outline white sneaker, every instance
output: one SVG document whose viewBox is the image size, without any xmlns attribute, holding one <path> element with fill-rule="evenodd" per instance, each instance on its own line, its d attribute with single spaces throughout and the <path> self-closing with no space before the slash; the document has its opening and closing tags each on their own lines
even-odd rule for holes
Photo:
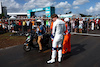
<svg viewBox="0 0 100 67">
<path fill-rule="evenodd" d="M 48 63 L 51 64 L 49 63 L 54 63 L 55 61 L 55 59 L 52 59 L 46 62 Z"/>
<path fill-rule="evenodd" d="M 58 58 L 58 62 L 60 63 L 61 62 L 61 58 Z"/>
</svg>

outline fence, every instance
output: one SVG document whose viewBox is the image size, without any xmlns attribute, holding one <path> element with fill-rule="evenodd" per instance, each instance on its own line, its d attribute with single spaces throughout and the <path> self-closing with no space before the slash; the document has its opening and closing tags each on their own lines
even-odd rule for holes
<svg viewBox="0 0 100 67">
<path fill-rule="evenodd" d="M 23 34 L 29 32 L 31 32 L 33 28 L 33 30 L 34 30 L 37 24 L 36 25 L 36 20 L 40 19 L 41 21 L 42 19 L 42 24 L 46 27 L 46 31 L 49 32 L 50 32 L 49 27 L 50 29 L 50 25 L 52 21 L 51 18 L 32 18 L 30 19 L 2 19 L 0 23 L 0 33 L 9 32 L 18 33 L 22 33 Z M 99 36 L 100 32 L 99 28 L 100 30 L 99 26 L 100 28 L 100 18 L 97 22 L 97 19 L 91 19 L 93 20 L 89 19 L 84 19 L 84 20 L 81 18 L 74 19 L 76 18 L 72 19 L 74 18 L 70 18 L 69 27 L 70 25 L 71 30 L 71 34 L 80 34 L 84 35 L 87 34 L 85 35 L 90 34 L 98 34 Z"/>
<path fill-rule="evenodd" d="M 41 22 L 43 26 L 44 24 L 47 28 L 47 32 L 48 31 L 48 27 L 50 27 L 51 18 L 39 18 L 25 19 L 20 19 L 16 18 L 18 19 L 2 19 L 0 22 L 0 33 L 10 32 L 15 33 L 22 33 L 23 34 L 28 32 L 32 32 L 32 28 L 34 30 L 36 28 L 37 24 L 36 22 L 38 19 L 42 21 L 43 22 Z"/>
</svg>

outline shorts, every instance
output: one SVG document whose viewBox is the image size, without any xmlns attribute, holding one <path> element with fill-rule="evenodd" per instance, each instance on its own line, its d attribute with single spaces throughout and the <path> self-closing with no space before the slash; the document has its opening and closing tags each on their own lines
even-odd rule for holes
<svg viewBox="0 0 100 67">
<path fill-rule="evenodd" d="M 27 29 L 30 29 L 29 25 L 28 27 L 27 25 Z"/>
<path fill-rule="evenodd" d="M 18 29 L 19 27 L 21 29 L 23 27 L 19 25 Z"/>
<path fill-rule="evenodd" d="M 46 28 L 50 27 L 50 25 L 46 25 Z"/>
<path fill-rule="evenodd" d="M 75 28 L 78 28 L 78 25 L 76 25 Z"/>
<path fill-rule="evenodd" d="M 82 29 L 83 27 L 79 25 L 79 29 Z"/>
</svg>

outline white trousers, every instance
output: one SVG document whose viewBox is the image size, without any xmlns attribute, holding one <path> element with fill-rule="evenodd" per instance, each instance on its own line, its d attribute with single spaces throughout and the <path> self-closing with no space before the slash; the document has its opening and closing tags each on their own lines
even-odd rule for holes
<svg viewBox="0 0 100 67">
<path fill-rule="evenodd" d="M 54 38 L 52 45 L 52 53 L 51 58 L 54 59 L 56 58 L 56 50 L 53 48 L 57 48 L 57 44 L 59 49 L 60 47 L 61 49 L 63 40 L 63 35 L 56 35 Z M 62 56 L 62 49 L 58 50 L 58 58 L 61 58 Z"/>
</svg>

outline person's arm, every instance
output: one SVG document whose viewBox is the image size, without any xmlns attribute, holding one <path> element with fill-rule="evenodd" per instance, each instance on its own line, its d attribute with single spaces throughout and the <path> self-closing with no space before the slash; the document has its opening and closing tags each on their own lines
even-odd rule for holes
<svg viewBox="0 0 100 67">
<path fill-rule="evenodd" d="M 64 24 L 64 28 L 63 32 L 64 30 L 64 35 L 68 34 L 68 28 L 66 24 Z"/>
<path fill-rule="evenodd" d="M 55 36 L 56 28 L 56 24 L 55 23 L 53 24 L 52 35 Z"/>
<path fill-rule="evenodd" d="M 38 28 L 41 33 L 42 31 L 38 25 L 37 28 Z"/>
</svg>

